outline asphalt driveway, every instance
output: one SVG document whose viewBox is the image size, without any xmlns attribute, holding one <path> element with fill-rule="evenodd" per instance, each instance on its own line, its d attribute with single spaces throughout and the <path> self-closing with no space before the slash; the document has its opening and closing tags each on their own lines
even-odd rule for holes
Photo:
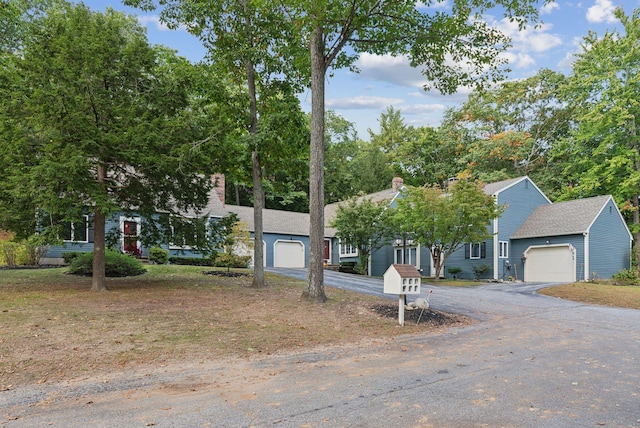
<svg viewBox="0 0 640 428">
<path fill-rule="evenodd" d="M 541 296 L 534 292 L 545 284 L 493 284 L 469 288 L 460 288 L 423 285 L 423 292 L 433 289 L 432 308 L 465 314 L 478 320 L 476 324 L 427 335 L 419 335 L 342 347 L 331 347 L 246 361 L 202 362 L 144 372 L 136 371 L 52 386 L 0 393 L 3 426 L 109 426 L 330 427 L 590 427 L 640 427 L 640 311 L 593 306 Z M 383 281 L 326 271 L 326 284 L 379 295 Z M 276 270 L 283 274 L 305 278 L 305 270 Z"/>
</svg>

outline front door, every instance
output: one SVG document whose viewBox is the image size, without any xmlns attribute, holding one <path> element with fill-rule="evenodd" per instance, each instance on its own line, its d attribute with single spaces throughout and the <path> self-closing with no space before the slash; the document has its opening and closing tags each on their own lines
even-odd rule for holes
<svg viewBox="0 0 640 428">
<path fill-rule="evenodd" d="M 123 246 L 122 248 L 124 253 L 129 254 L 136 257 L 140 257 L 142 253 L 138 239 L 139 235 L 139 225 L 138 221 L 130 219 L 124 219 L 122 222 L 122 226 Z"/>
</svg>

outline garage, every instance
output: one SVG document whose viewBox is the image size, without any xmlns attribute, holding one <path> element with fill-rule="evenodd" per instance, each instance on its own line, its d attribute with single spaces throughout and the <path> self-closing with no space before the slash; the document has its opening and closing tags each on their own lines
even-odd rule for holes
<svg viewBox="0 0 640 428">
<path fill-rule="evenodd" d="M 524 269 L 524 280 L 528 282 L 558 282 L 567 283 L 576 281 L 576 269 L 575 248 L 569 244 L 561 244 L 563 245 L 541 246 L 537 247 L 533 246 L 528 248 L 524 253 L 526 259 Z"/>
<path fill-rule="evenodd" d="M 304 244 L 299 241 L 276 241 L 274 245 L 274 267 L 278 267 L 301 268 L 305 267 L 305 257 Z"/>
</svg>

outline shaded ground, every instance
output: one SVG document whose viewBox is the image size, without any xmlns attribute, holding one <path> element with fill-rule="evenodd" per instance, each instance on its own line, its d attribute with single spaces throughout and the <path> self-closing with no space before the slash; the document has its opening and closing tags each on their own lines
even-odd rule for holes
<svg viewBox="0 0 640 428">
<path fill-rule="evenodd" d="M 252 277 L 244 272 L 219 273 L 203 275 L 203 267 L 175 266 L 149 266 L 149 273 L 139 277 L 108 279 L 109 292 L 101 293 L 90 292 L 90 278 L 65 275 L 63 269 L 4 271 L 0 278 L 0 390 L 10 390 L 22 385 L 77 379 L 127 369 L 162 366 L 185 361 L 209 361 L 228 357 L 244 358 L 327 345 L 332 345 L 434 331 L 450 325 L 463 325 L 471 322 L 467 317 L 426 310 L 417 326 L 417 312 L 405 312 L 406 326 L 400 327 L 397 322 L 397 303 L 387 299 L 327 287 L 328 303 L 315 305 L 301 301 L 304 282 L 267 274 L 268 288 L 250 288 Z"/>
</svg>

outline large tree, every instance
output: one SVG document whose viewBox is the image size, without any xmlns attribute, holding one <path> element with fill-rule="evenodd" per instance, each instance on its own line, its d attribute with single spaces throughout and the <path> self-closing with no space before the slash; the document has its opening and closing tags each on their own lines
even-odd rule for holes
<svg viewBox="0 0 640 428">
<path fill-rule="evenodd" d="M 264 157 L 278 154 L 278 147 L 287 147 L 277 144 L 283 134 L 292 128 L 284 125 L 279 134 L 260 133 L 261 124 L 271 97 L 279 97 L 282 90 L 286 96 L 302 82 L 297 76 L 307 76 L 308 67 L 300 61 L 300 41 L 296 27 L 287 19 L 279 5 L 272 7 L 263 0 L 223 0 L 219 1 L 201 0 L 186 1 L 182 0 L 124 0 L 126 4 L 149 10 L 157 8 L 156 2 L 162 8 L 160 18 L 172 28 L 183 26 L 200 39 L 208 50 L 210 61 L 238 78 L 247 88 L 247 103 L 249 114 L 246 124 L 248 135 L 243 139 L 251 154 L 254 218 L 254 240 L 259 243 L 263 241 L 263 227 L 262 212 L 265 205 L 264 178 Z M 253 286 L 265 286 L 263 263 L 264 257 L 262 245 L 254 245 L 254 271 Z M 281 115 L 291 110 L 283 110 Z"/>
<path fill-rule="evenodd" d="M 533 0 L 511 1 L 457 0 L 448 8 L 432 8 L 433 3 L 416 2 L 412 0 L 292 0 L 278 3 L 288 7 L 290 14 L 304 32 L 309 47 L 311 68 L 312 114 L 310 161 L 310 250 L 308 284 L 304 296 L 311 301 L 326 302 L 323 283 L 324 222 L 324 146 L 325 80 L 329 69 L 352 66 L 360 53 L 407 55 L 412 65 L 421 67 L 426 80 L 425 89 L 433 87 L 443 93 L 451 93 L 462 85 L 479 86 L 502 76 L 504 61 L 498 54 L 508 46 L 508 39 L 497 29 L 492 27 L 482 20 L 482 14 L 492 7 L 499 7 L 505 16 L 523 26 L 528 20 L 537 19 L 537 9 Z"/>
<path fill-rule="evenodd" d="M 522 175 L 529 175 L 535 177 L 537 183 L 550 193 L 557 185 L 558 172 L 549 161 L 549 153 L 555 143 L 566 136 L 571 126 L 571 114 L 566 102 L 558 99 L 566 79 L 564 75 L 544 68 L 533 76 L 526 79 L 506 82 L 486 91 L 474 91 L 461 107 L 447 112 L 442 128 L 450 131 L 449 137 L 458 138 L 460 155 L 458 162 L 461 174 L 488 182 L 491 182 Z"/>
<path fill-rule="evenodd" d="M 391 219 L 391 211 L 388 200 L 375 202 L 366 197 L 358 198 L 354 197 L 338 206 L 335 218 L 331 219 L 330 226 L 337 229 L 336 235 L 342 242 L 357 248 L 358 252 L 360 271 L 364 274 L 369 274 L 369 263 L 372 253 L 390 242 L 394 237 L 394 229 Z"/>
<path fill-rule="evenodd" d="M 28 199 L 47 217 L 47 225 L 54 229 L 63 222 L 76 222 L 88 208 L 91 212 L 95 232 L 92 290 L 105 290 L 104 262 L 106 217 L 120 209 L 150 217 L 158 211 L 179 214 L 189 209 L 199 209 L 206 204 L 211 181 L 205 170 L 205 161 L 191 143 L 202 139 L 205 119 L 190 101 L 190 84 L 199 79 L 190 63 L 166 48 L 150 46 L 143 30 L 133 18 L 109 9 L 102 13 L 92 12 L 84 4 L 74 5 L 65 3 L 51 10 L 32 27 L 33 34 L 26 38 L 19 54 L 11 56 L 11 68 L 2 68 L 2 74 L 11 76 L 9 87 L 4 86 L 8 118 L 18 124 L 11 134 L 2 133 L 2 171 L 11 177 L 9 193 L 16 198 Z"/>
<path fill-rule="evenodd" d="M 501 208 L 497 206 L 494 199 L 483 191 L 476 183 L 465 180 L 461 180 L 452 184 L 446 192 L 436 186 L 410 187 L 396 200 L 397 208 L 394 217 L 399 231 L 412 234 L 413 240 L 429 249 L 433 261 L 436 281 L 440 276 L 441 269 L 449 256 L 467 242 L 481 242 L 490 237 L 488 230 L 490 221 L 498 217 L 501 212 Z"/>
<path fill-rule="evenodd" d="M 566 99 L 575 109 L 576 126 L 571 135 L 556 147 L 554 159 L 562 163 L 566 181 L 563 194 L 566 199 L 606 194 L 612 194 L 629 220 L 630 229 L 634 235 L 636 261 L 640 261 L 640 219 L 639 204 L 640 182 L 640 106 L 640 52 L 637 47 L 640 36 L 640 8 L 628 16 L 619 8 L 616 13 L 624 28 L 624 32 L 610 31 L 600 38 L 593 32 L 584 37 L 582 53 L 577 55 L 572 76 L 566 88 Z"/>
</svg>

